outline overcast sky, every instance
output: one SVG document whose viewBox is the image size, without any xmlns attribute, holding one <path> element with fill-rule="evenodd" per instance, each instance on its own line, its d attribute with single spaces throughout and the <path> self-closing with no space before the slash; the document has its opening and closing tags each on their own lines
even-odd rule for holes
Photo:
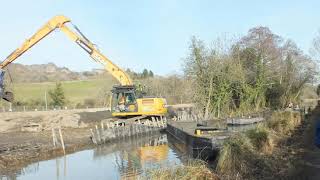
<svg viewBox="0 0 320 180">
<path fill-rule="evenodd" d="M 103 0 L 11 0 L 1 0 L 0 13 L 0 56 L 3 60 L 8 55 L 47 21 L 53 16 L 61 14 L 70 18 L 92 42 L 98 45 L 99 49 L 115 63 L 124 68 L 130 68 L 136 71 L 140 71 L 144 68 L 148 68 L 158 74 L 165 75 L 181 71 L 182 59 L 187 56 L 190 37 L 194 35 L 208 43 L 224 34 L 237 35 L 244 35 L 251 28 L 255 26 L 267 26 L 275 33 L 296 42 L 300 48 L 307 52 L 311 45 L 312 40 L 320 26 L 320 1 L 270 0 L 266 1 L 250 0 L 234 1 L 230 0 L 160 0 L 156 1 L 148 0 L 143 1 L 135 0 L 117 0 L 111 1 Z M 25 64 L 40 64 L 52 62 L 60 66 L 64 66 L 76 71 L 89 70 L 93 68 L 101 68 L 100 64 L 91 60 L 85 52 L 60 32 L 56 31 L 38 44 L 15 62 Z"/>
</svg>

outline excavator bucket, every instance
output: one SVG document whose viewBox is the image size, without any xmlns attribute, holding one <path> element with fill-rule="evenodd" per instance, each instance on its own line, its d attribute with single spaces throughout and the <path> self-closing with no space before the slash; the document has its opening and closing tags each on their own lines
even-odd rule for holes
<svg viewBox="0 0 320 180">
<path fill-rule="evenodd" d="M 14 98 L 13 97 L 13 93 L 8 91 L 5 91 L 4 79 L 5 71 L 1 70 L 0 71 L 0 98 L 1 98 L 9 102 L 12 102 Z"/>
</svg>

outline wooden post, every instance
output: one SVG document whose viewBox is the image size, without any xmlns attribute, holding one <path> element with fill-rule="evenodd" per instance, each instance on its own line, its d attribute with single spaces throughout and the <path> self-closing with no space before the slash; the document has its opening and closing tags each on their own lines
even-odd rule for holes
<svg viewBox="0 0 320 180">
<path fill-rule="evenodd" d="M 61 144 L 65 155 L 65 147 L 63 138 L 61 130 L 61 128 L 59 128 L 59 131 L 61 143 Z"/>
<path fill-rule="evenodd" d="M 92 137 L 92 140 L 94 144 L 97 144 L 97 142 L 94 134 L 92 129 L 90 129 Z"/>
<path fill-rule="evenodd" d="M 163 119 L 161 122 L 160 120 L 161 127 L 164 128 L 165 127 L 164 124 Z"/>
<path fill-rule="evenodd" d="M 100 131 L 99 133 L 98 125 L 96 125 L 95 128 L 96 128 L 97 136 L 97 142 L 101 142 Z"/>
<path fill-rule="evenodd" d="M 157 127 L 160 127 L 160 123 L 158 118 L 157 116 L 156 121 Z"/>
<path fill-rule="evenodd" d="M 57 140 L 54 128 L 52 128 L 52 132 L 53 144 L 55 148 L 57 144 L 56 145 L 57 141 Z"/>
<path fill-rule="evenodd" d="M 101 123 L 101 128 L 103 132 L 104 130 L 104 125 L 102 121 Z"/>
<path fill-rule="evenodd" d="M 155 125 L 155 121 L 154 123 L 155 120 L 154 117 L 150 118 L 152 119 L 152 127 L 156 126 Z"/>
</svg>

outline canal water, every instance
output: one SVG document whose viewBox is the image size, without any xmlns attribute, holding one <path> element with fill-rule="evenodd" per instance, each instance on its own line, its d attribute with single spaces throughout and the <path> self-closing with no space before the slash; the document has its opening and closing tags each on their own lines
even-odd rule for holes
<svg viewBox="0 0 320 180">
<path fill-rule="evenodd" d="M 188 159 L 188 155 L 183 153 L 183 151 L 176 149 L 174 143 L 168 142 L 167 134 L 162 134 L 159 133 L 146 136 L 127 139 L 117 143 L 111 143 L 88 150 L 86 150 L 49 160 L 39 162 L 31 164 L 24 168 L 13 174 L 1 177 L 0 174 L 0 179 L 37 180 L 35 179 L 44 180 L 80 180 L 95 179 L 99 180 L 126 179 L 136 179 L 140 177 L 145 176 L 148 171 L 163 167 L 169 167 L 180 164 L 184 161 Z"/>
<path fill-rule="evenodd" d="M 92 179 L 97 180 L 130 179 L 138 179 L 146 176 L 148 172 L 162 167 L 166 168 L 185 163 L 192 157 L 196 157 L 197 155 L 192 154 L 184 144 L 176 140 L 171 135 L 163 133 L 154 133 L 140 136 L 122 139 L 117 142 L 109 143 L 95 147 L 97 148 L 77 152 L 75 153 L 49 160 L 37 162 L 29 165 L 15 172 L 5 175 L 0 175 L 0 180 L 83 180 Z M 257 124 L 252 125 L 242 126 L 229 126 L 227 130 L 233 132 L 240 131 L 244 131 L 255 127 Z"/>
</svg>

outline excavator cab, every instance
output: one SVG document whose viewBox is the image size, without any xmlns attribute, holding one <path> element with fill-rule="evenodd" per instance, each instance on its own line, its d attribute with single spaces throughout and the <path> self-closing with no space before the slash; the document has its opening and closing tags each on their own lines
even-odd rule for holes
<svg viewBox="0 0 320 180">
<path fill-rule="evenodd" d="M 146 97 L 144 92 L 140 89 L 133 85 L 127 85 L 125 86 L 119 85 L 113 87 L 112 91 L 111 108 L 112 115 L 116 117 L 122 117 L 139 116 L 143 115 L 148 116 L 162 116 L 166 115 L 167 111 L 167 103 L 164 98 Z"/>
<path fill-rule="evenodd" d="M 112 90 L 112 99 L 111 106 L 112 112 L 120 113 L 123 112 L 137 112 L 138 110 L 136 97 L 135 90 L 136 90 L 135 86 L 114 86 Z"/>
<path fill-rule="evenodd" d="M 14 98 L 13 97 L 13 93 L 5 90 L 4 79 L 5 71 L 0 69 L 0 98 L 5 100 L 9 102 L 12 102 Z"/>
</svg>

